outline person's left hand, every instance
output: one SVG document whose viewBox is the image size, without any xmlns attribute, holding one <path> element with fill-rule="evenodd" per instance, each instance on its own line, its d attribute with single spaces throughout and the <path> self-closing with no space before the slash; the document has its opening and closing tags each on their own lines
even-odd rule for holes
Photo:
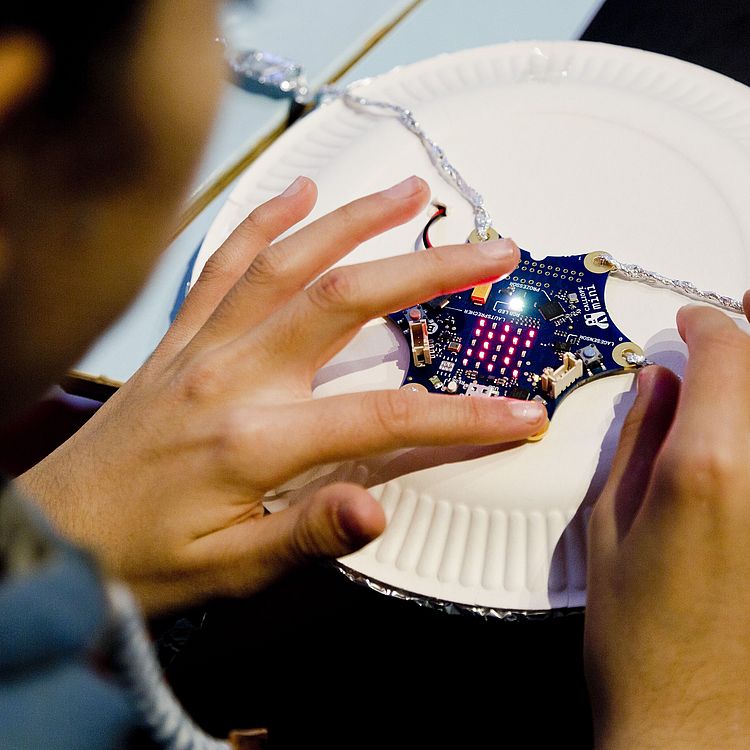
<svg viewBox="0 0 750 750">
<path fill-rule="evenodd" d="M 109 571 L 131 583 L 144 606 L 153 610 L 188 603 L 213 595 L 238 595 L 258 590 L 305 560 L 343 555 L 361 547 L 384 530 L 383 508 L 361 487 L 348 484 L 330 485 L 286 511 L 263 518 L 262 497 L 269 491 L 314 465 L 360 457 L 408 446 L 458 444 L 493 444 L 521 440 L 543 429 L 547 413 L 539 404 L 508 399 L 479 399 L 388 390 L 311 399 L 313 375 L 371 319 L 433 297 L 506 275 L 518 264 L 519 249 L 509 240 L 432 249 L 322 272 L 363 241 L 412 217 L 428 200 L 426 183 L 414 177 L 392 189 L 360 198 L 275 243 L 274 238 L 304 217 L 312 208 L 317 192 L 307 179 L 255 210 L 210 260 L 173 326 L 151 359 L 72 439 L 18 480 L 68 536 L 95 551 Z"/>
</svg>

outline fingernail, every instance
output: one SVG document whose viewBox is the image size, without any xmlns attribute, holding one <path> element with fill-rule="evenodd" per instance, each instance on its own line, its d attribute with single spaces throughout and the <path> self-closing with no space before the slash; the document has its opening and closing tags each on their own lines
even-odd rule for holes
<svg viewBox="0 0 750 750">
<path fill-rule="evenodd" d="M 307 181 L 303 176 L 298 176 L 280 195 L 281 197 L 288 198 L 293 196 L 299 192 L 303 188 Z"/>
<path fill-rule="evenodd" d="M 652 387 L 653 383 L 652 374 L 655 372 L 651 366 L 645 366 L 638 371 L 636 378 L 636 391 L 639 393 L 644 393 L 648 391 L 648 389 Z"/>
<path fill-rule="evenodd" d="M 543 405 L 536 402 L 528 402 L 513 400 L 509 400 L 509 410 L 514 418 L 525 422 L 534 424 L 540 421 L 546 412 L 546 408 Z"/>
<path fill-rule="evenodd" d="M 415 176 L 411 176 L 405 180 L 383 191 L 382 195 L 392 199 L 402 200 L 415 194 L 421 189 L 423 182 Z"/>
<path fill-rule="evenodd" d="M 498 260 L 510 258 L 515 251 L 515 244 L 507 238 L 499 240 L 493 240 L 479 243 L 473 246 L 490 258 Z"/>
</svg>

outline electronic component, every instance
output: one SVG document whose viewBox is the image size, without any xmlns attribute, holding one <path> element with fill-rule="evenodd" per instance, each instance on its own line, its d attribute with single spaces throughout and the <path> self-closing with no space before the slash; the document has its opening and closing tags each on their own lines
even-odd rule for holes
<svg viewBox="0 0 750 750">
<path fill-rule="evenodd" d="M 554 343 L 554 350 L 558 353 L 562 353 L 566 352 L 571 351 L 573 347 L 569 342 L 565 341 L 558 341 Z"/>
<path fill-rule="evenodd" d="M 440 364 L 438 368 L 440 372 L 448 373 L 452 372 L 455 367 L 455 363 L 451 360 L 443 360 Z"/>
<path fill-rule="evenodd" d="M 507 397 L 522 400 L 530 400 L 532 397 L 532 392 L 526 389 L 519 386 L 515 386 L 508 391 Z"/>
<path fill-rule="evenodd" d="M 565 311 L 560 303 L 555 300 L 551 300 L 538 306 L 539 312 L 546 321 L 554 320 L 565 315 Z"/>
<path fill-rule="evenodd" d="M 582 360 L 584 365 L 590 369 L 601 364 L 603 360 L 603 356 L 600 350 L 594 344 L 590 344 L 576 351 L 576 355 Z"/>
<path fill-rule="evenodd" d="M 459 341 L 453 341 L 448 344 L 448 351 L 455 353 L 459 353 L 461 350 L 461 342 Z"/>
<path fill-rule="evenodd" d="M 466 393 L 467 396 L 499 397 L 500 395 L 499 387 L 494 386 L 487 386 L 473 383 L 468 386 Z"/>
<path fill-rule="evenodd" d="M 573 304 L 577 304 L 579 301 L 578 295 L 575 293 L 569 293 L 567 298 L 568 298 L 569 303 Z"/>
<path fill-rule="evenodd" d="M 490 295 L 492 288 L 492 284 L 483 284 L 475 287 L 471 293 L 471 300 L 474 304 L 483 305 L 486 303 Z"/>
<path fill-rule="evenodd" d="M 429 378 L 429 382 L 433 385 L 435 389 L 439 389 L 438 390 L 442 388 L 443 384 L 439 377 L 435 376 L 433 376 Z"/>
<path fill-rule="evenodd" d="M 420 367 L 431 364 L 432 360 L 429 337 L 427 330 L 427 323 L 420 308 L 414 307 L 408 310 L 407 316 L 409 323 L 410 342 L 413 361 L 415 366 Z"/>
<path fill-rule="evenodd" d="M 543 391 L 556 398 L 565 390 L 577 380 L 583 376 L 583 362 L 571 353 L 567 351 L 563 356 L 563 362 L 561 366 L 554 370 L 550 367 L 544 368 L 541 378 L 540 384 Z"/>
<path fill-rule="evenodd" d="M 447 306 L 451 299 L 450 295 L 442 295 L 432 299 L 424 304 L 429 307 L 433 310 L 439 310 Z"/>
<path fill-rule="evenodd" d="M 447 392 L 454 394 L 458 392 L 459 386 L 458 381 L 452 380 L 447 383 L 446 388 Z"/>
</svg>

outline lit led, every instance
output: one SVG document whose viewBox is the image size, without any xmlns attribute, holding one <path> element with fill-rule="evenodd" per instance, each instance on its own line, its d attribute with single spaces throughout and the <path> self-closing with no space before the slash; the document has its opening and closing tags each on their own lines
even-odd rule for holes
<svg viewBox="0 0 750 750">
<path fill-rule="evenodd" d="M 484 351 L 480 351 L 478 354 L 479 359 L 484 359 L 486 354 Z"/>
<path fill-rule="evenodd" d="M 490 372 L 492 372 L 494 368 L 493 364 L 488 364 L 487 366 L 487 370 Z"/>
<path fill-rule="evenodd" d="M 524 302 L 523 298 L 519 296 L 515 296 L 510 299 L 508 303 L 509 308 L 514 311 L 520 311 L 524 309 Z"/>
<path fill-rule="evenodd" d="M 515 352 L 515 347 L 509 347 L 508 349 L 508 353 L 509 355 L 513 355 Z"/>
<path fill-rule="evenodd" d="M 475 336 L 480 336 L 482 332 L 481 333 L 481 329 L 477 328 L 475 331 Z"/>
<path fill-rule="evenodd" d="M 503 329 L 506 333 L 510 331 L 510 325 L 506 324 Z"/>
<path fill-rule="evenodd" d="M 517 346 L 519 339 L 517 336 L 512 338 L 512 343 Z"/>
<path fill-rule="evenodd" d="M 488 339 L 493 339 L 494 335 L 494 332 L 490 331 L 487 335 Z"/>
<path fill-rule="evenodd" d="M 484 327 L 486 324 L 486 319 L 480 319 L 479 323 L 480 327 Z"/>
<path fill-rule="evenodd" d="M 505 342 L 506 338 L 505 334 L 501 334 L 500 339 L 501 342 Z"/>
<path fill-rule="evenodd" d="M 528 338 L 525 342 L 524 347 L 527 349 L 531 346 L 531 342 Z"/>
<path fill-rule="evenodd" d="M 463 365 L 465 368 L 468 364 L 468 360 L 469 359 L 465 358 L 463 360 Z"/>
<path fill-rule="evenodd" d="M 492 355 L 492 360 L 493 362 L 497 360 L 497 355 L 495 354 L 496 355 Z"/>
<path fill-rule="evenodd" d="M 503 361 L 506 366 L 509 365 L 510 365 L 510 357 L 505 357 Z"/>
<path fill-rule="evenodd" d="M 473 349 L 469 348 L 466 352 L 467 356 L 471 357 L 470 356 L 472 355 Z"/>
<path fill-rule="evenodd" d="M 485 341 L 483 344 L 483 348 L 486 350 L 488 350 L 490 346 L 489 342 Z"/>
<path fill-rule="evenodd" d="M 536 334 L 536 332 L 535 330 L 531 330 L 528 332 L 529 338 L 534 338 Z"/>
<path fill-rule="evenodd" d="M 519 370 L 515 369 L 512 373 L 512 378 L 517 378 L 519 374 Z"/>
</svg>

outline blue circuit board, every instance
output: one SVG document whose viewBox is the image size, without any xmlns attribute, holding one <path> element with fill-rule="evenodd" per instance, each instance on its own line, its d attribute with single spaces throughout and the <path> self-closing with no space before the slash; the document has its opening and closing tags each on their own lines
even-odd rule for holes
<svg viewBox="0 0 750 750">
<path fill-rule="evenodd" d="M 389 316 L 407 338 L 411 352 L 410 366 L 405 375 L 404 388 L 468 396 L 501 397 L 543 401 L 551 417 L 564 396 L 593 379 L 632 368 L 624 354 L 640 351 L 613 322 L 605 306 L 604 290 L 609 274 L 600 270 L 593 272 L 584 255 L 558 256 L 535 261 L 527 251 L 521 249 L 521 261 L 515 271 L 503 280 L 432 300 Z"/>
</svg>

